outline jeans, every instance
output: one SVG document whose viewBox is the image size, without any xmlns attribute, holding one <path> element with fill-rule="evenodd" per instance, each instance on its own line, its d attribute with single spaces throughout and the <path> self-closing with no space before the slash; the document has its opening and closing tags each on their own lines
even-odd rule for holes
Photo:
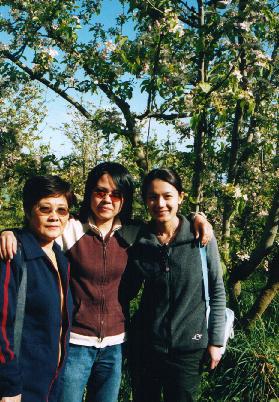
<svg viewBox="0 0 279 402">
<path fill-rule="evenodd" d="M 59 402 L 82 402 L 84 392 L 86 386 L 86 402 L 117 402 L 121 378 L 122 356 L 122 345 L 108 346 L 100 349 L 93 347 L 82 346 L 70 344 L 69 352 L 66 363 L 65 371 L 62 380 L 62 396 Z"/>
</svg>

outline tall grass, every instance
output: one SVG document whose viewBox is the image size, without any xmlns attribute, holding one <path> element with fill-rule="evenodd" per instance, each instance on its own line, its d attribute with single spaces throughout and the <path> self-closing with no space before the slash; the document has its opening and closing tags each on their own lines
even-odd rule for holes
<svg viewBox="0 0 279 402">
<path fill-rule="evenodd" d="M 201 402 L 279 402 L 279 372 L 278 368 L 279 364 L 279 301 L 277 297 L 269 307 L 264 319 L 257 320 L 255 327 L 248 333 L 240 329 L 235 330 L 235 338 L 230 341 L 226 352 L 219 366 L 215 370 L 211 372 L 207 370 L 203 373 L 202 378 L 198 401 Z M 132 401 L 130 382 L 126 362 L 124 365 L 122 383 L 118 402 L 128 402 Z M 247 301 L 250 296 L 250 292 L 244 296 L 243 302 L 246 308 L 253 302 L 254 297 Z"/>
<path fill-rule="evenodd" d="M 241 330 L 236 331 L 235 338 L 230 341 L 228 349 L 221 364 L 213 373 L 205 372 L 202 381 L 199 401 L 230 402 L 236 401 L 251 402 L 262 402 L 279 401 L 279 373 L 278 369 L 279 363 L 279 325 L 277 317 L 278 313 L 278 308 L 277 311 L 269 321 L 258 320 L 255 327 L 248 334 Z"/>
</svg>

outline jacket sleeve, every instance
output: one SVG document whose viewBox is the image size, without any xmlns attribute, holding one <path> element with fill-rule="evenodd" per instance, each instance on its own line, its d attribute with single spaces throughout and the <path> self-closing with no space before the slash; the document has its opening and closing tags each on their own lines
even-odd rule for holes
<svg viewBox="0 0 279 402">
<path fill-rule="evenodd" d="M 0 396 L 15 396 L 22 393 L 22 380 L 21 373 L 18 366 L 17 359 L 13 351 L 14 341 L 14 323 L 16 310 L 17 296 L 17 292 L 21 271 L 21 267 L 15 262 L 19 260 L 17 255 L 12 262 L 9 261 L 5 262 L 1 261 L 0 282 Z"/>
<path fill-rule="evenodd" d="M 226 302 L 224 285 L 222 275 L 222 270 L 218 248 L 216 239 L 214 236 L 207 247 L 207 255 L 208 271 L 209 285 L 210 307 L 210 313 L 208 330 L 209 340 L 209 344 L 218 346 L 222 346 L 224 339 L 225 317 L 225 312 Z"/>
<path fill-rule="evenodd" d="M 120 297 L 121 301 L 124 305 L 128 303 L 137 296 L 142 285 L 144 280 L 143 276 L 137 265 L 136 252 L 137 246 L 132 246 L 129 254 L 127 266 L 122 276 L 120 287 Z"/>
<path fill-rule="evenodd" d="M 70 217 L 64 230 L 62 235 L 55 239 L 55 242 L 58 243 L 62 250 L 64 252 L 68 251 L 88 230 L 88 224 L 84 224 L 79 221 L 80 220 L 73 218 L 75 217 Z"/>
</svg>

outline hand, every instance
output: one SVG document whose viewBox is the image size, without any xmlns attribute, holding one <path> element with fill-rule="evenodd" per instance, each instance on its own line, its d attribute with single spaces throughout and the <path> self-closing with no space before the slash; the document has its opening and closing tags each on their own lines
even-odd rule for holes
<svg viewBox="0 0 279 402">
<path fill-rule="evenodd" d="M 221 347 L 212 345 L 209 345 L 207 350 L 210 358 L 210 369 L 215 369 L 219 363 L 221 359 L 222 356 L 221 351 Z"/>
<path fill-rule="evenodd" d="M 0 402 L 21 402 L 21 394 L 18 394 L 20 395 L 9 397 L 2 397 L 2 400 L 1 398 Z"/>
<path fill-rule="evenodd" d="M 12 231 L 3 231 L 0 237 L 0 259 L 5 260 L 12 259 L 16 253 L 17 249 L 17 240 Z"/>
<path fill-rule="evenodd" d="M 212 239 L 213 235 L 213 230 L 212 225 L 208 222 L 206 218 L 198 214 L 196 214 L 194 218 L 193 226 L 195 238 L 197 239 L 201 238 L 201 244 L 204 246 Z"/>
</svg>

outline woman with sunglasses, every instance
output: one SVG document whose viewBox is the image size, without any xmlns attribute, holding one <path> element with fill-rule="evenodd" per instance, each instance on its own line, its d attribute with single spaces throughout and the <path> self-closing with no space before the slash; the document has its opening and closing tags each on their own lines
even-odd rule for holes
<svg viewBox="0 0 279 402">
<path fill-rule="evenodd" d="M 70 270 L 68 262 L 61 250 L 54 240 L 61 235 L 69 217 L 69 208 L 74 200 L 70 185 L 57 176 L 35 176 L 26 182 L 23 192 L 23 203 L 25 215 L 25 225 L 23 229 L 16 231 L 20 247 L 12 261 L 1 262 L 0 279 L 0 398 L 1 402 L 30 402 L 57 401 L 60 389 L 60 381 L 67 353 L 70 328 L 70 320 L 72 313 L 72 301 L 69 289 L 69 278 Z M 25 288 L 19 301 L 25 305 L 21 313 L 17 301 L 17 292 L 23 280 L 25 284 Z"/>
<path fill-rule="evenodd" d="M 79 219 L 70 219 L 68 224 L 63 234 L 61 243 L 71 263 L 71 286 L 74 302 L 73 324 L 70 336 L 70 349 L 63 379 L 63 394 L 59 402 L 81 402 L 86 388 L 86 400 L 92 402 L 117 402 L 121 376 L 122 354 L 122 347 L 126 337 L 124 312 L 119 300 L 119 284 L 127 262 L 128 250 L 134 242 L 138 234 L 140 225 L 131 220 L 133 196 L 133 182 L 131 176 L 125 167 L 120 164 L 111 162 L 106 162 L 98 165 L 89 173 L 86 183 L 84 196 L 79 215 Z M 200 218 L 200 232 L 207 236 L 208 232 L 204 230 L 204 219 Z M 6 243 L 2 236 L 2 246 Z M 12 249 L 8 249 L 8 253 L 12 253 Z"/>
<path fill-rule="evenodd" d="M 180 178 L 175 172 L 169 169 L 155 169 L 145 177 L 142 187 L 142 197 L 152 219 L 142 232 L 129 257 L 128 266 L 122 278 L 121 291 L 123 298 L 133 299 L 144 282 L 144 287 L 139 308 L 134 323 L 137 327 L 136 335 L 141 330 L 141 336 L 136 339 L 141 343 L 135 345 L 137 351 L 135 360 L 131 362 L 133 382 L 136 402 L 160 402 L 162 390 L 165 402 L 194 402 L 199 383 L 202 365 L 206 351 L 209 356 L 211 369 L 216 367 L 221 357 L 220 347 L 222 346 L 224 337 L 225 295 L 217 246 L 215 237 L 207 244 L 207 252 L 210 300 L 211 309 L 209 327 L 207 332 L 206 307 L 203 290 L 202 265 L 200 251 L 190 223 L 186 218 L 178 213 L 184 195 Z"/>
</svg>

